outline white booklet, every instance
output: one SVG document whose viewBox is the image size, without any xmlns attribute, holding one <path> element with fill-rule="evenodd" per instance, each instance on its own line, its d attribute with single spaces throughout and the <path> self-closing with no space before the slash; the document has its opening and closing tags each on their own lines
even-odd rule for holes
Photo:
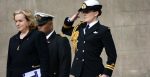
<svg viewBox="0 0 150 77">
<path fill-rule="evenodd" d="M 23 77 L 41 77 L 41 75 L 40 68 L 36 69 L 25 73 L 24 72 Z"/>
</svg>

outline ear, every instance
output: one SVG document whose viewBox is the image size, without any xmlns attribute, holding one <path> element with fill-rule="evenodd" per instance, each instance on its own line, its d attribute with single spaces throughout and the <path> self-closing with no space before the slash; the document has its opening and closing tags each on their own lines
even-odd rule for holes
<svg viewBox="0 0 150 77">
<path fill-rule="evenodd" d="M 100 14 L 99 13 L 98 11 L 95 11 L 95 15 L 96 17 Z"/>
</svg>

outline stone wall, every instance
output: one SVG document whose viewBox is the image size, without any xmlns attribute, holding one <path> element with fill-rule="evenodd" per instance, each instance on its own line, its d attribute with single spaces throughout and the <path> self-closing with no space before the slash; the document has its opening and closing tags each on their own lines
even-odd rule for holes
<svg viewBox="0 0 150 77">
<path fill-rule="evenodd" d="M 150 0 L 101 0 L 101 4 L 103 5 L 103 9 L 102 10 L 103 12 L 101 17 L 99 17 L 101 23 L 106 25 L 110 27 L 112 32 L 113 37 L 116 45 L 118 56 L 118 57 L 115 70 L 114 69 L 113 77 L 150 77 L 150 69 L 149 64 L 150 66 L 150 51 L 149 53 L 150 47 L 150 42 L 148 41 L 150 38 L 150 8 Z M 56 32 L 60 33 L 61 27 L 63 25 L 63 21 L 66 16 L 70 16 L 76 12 L 80 7 L 83 0 L 0 0 L 0 52 L 0 69 L 1 67 L 0 73 L 0 77 L 5 77 L 6 65 L 7 57 L 7 53 L 9 38 L 17 32 L 16 29 L 13 19 L 12 15 L 14 11 L 18 9 L 22 9 L 26 8 L 27 9 L 31 9 L 33 12 L 38 11 L 45 12 L 51 14 L 55 16 L 54 23 Z M 106 56 L 101 56 L 105 58 L 104 62 L 105 62 L 107 57 Z M 101 54 L 105 55 L 105 53 Z"/>
</svg>

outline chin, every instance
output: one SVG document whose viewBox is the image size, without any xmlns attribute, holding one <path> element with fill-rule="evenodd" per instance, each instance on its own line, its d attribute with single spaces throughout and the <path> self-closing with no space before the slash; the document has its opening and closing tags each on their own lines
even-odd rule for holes
<svg viewBox="0 0 150 77">
<path fill-rule="evenodd" d="M 16 30 L 20 31 L 22 30 L 18 29 Z"/>
<path fill-rule="evenodd" d="M 89 22 L 89 20 L 88 19 L 84 19 L 84 22 Z"/>
<path fill-rule="evenodd" d="M 85 22 L 89 22 L 87 20 L 83 20 Z"/>
<path fill-rule="evenodd" d="M 18 28 L 18 29 L 16 30 L 21 31 L 23 30 Z"/>
</svg>

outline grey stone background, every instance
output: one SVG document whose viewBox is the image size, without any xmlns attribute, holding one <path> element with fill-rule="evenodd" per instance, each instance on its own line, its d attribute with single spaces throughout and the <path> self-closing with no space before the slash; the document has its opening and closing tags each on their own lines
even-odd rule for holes
<svg viewBox="0 0 150 77">
<path fill-rule="evenodd" d="M 113 35 L 117 50 L 118 56 L 118 57 L 115 70 L 114 69 L 113 77 L 150 77 L 150 50 L 150 40 L 149 42 L 150 36 L 150 0 L 101 0 L 101 4 L 103 5 L 103 9 L 102 10 L 103 12 L 101 17 L 98 18 L 101 20 L 101 23 L 106 25 L 110 27 Z M 45 12 L 51 14 L 55 16 L 54 25 L 55 25 L 55 29 L 59 34 L 60 32 L 62 24 L 63 26 L 63 21 L 66 16 L 70 16 L 76 12 L 80 7 L 83 0 L 0 0 L 0 77 L 5 77 L 6 69 L 7 54 L 8 44 L 9 38 L 17 32 L 13 19 L 12 15 L 15 10 L 20 9 L 24 9 L 24 8 L 33 10 L 34 11 L 40 11 Z M 107 57 L 105 56 L 101 56 L 105 58 L 104 63 Z M 105 53 L 101 54 L 105 55 Z"/>
</svg>

